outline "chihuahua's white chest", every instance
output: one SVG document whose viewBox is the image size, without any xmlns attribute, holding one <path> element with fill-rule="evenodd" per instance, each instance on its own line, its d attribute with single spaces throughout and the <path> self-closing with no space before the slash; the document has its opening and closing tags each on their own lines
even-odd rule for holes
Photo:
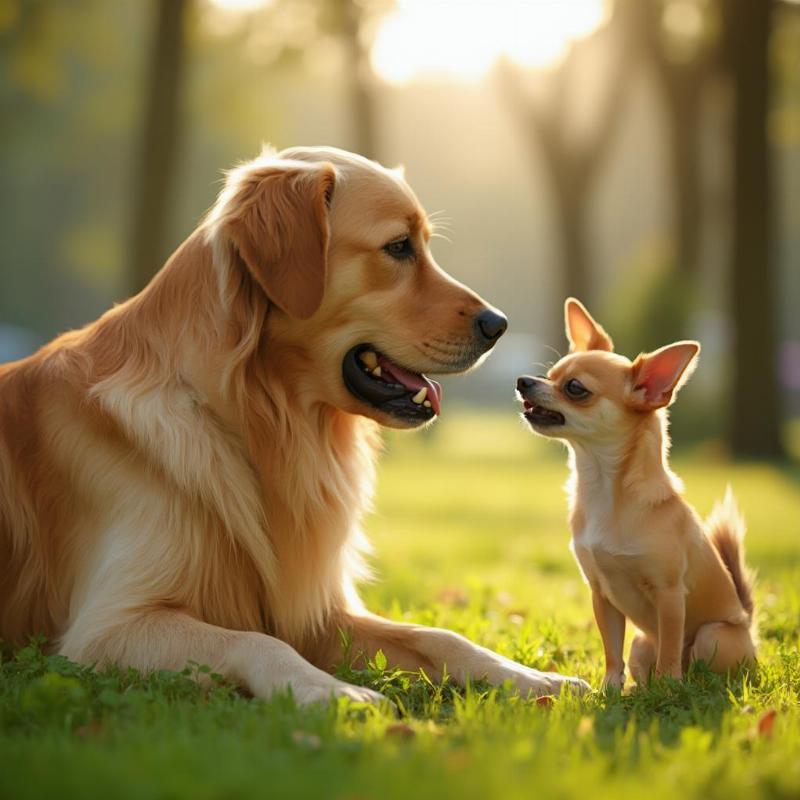
<svg viewBox="0 0 800 800">
<path fill-rule="evenodd" d="M 571 549 L 587 582 L 604 596 L 617 608 L 644 630 L 653 630 L 656 626 L 656 616 L 647 578 L 648 566 L 648 555 L 642 546 L 641 540 L 632 535 L 613 518 L 609 502 L 607 510 L 602 503 L 583 519 L 583 524 L 574 528 Z"/>
</svg>

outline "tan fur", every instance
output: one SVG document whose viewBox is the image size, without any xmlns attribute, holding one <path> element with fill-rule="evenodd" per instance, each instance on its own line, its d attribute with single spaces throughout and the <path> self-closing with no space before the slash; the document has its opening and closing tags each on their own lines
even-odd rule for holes
<svg viewBox="0 0 800 800">
<path fill-rule="evenodd" d="M 684 341 L 638 357 L 634 362 L 614 353 L 612 340 L 577 301 L 569 299 L 564 312 L 572 351 L 550 370 L 546 379 L 527 379 L 532 385 L 520 384 L 520 394 L 529 405 L 563 413 L 564 425 L 548 427 L 532 421 L 535 432 L 567 441 L 572 472 L 569 488 L 573 552 L 592 591 L 595 616 L 603 639 L 606 662 L 604 685 L 620 686 L 624 681 L 623 643 L 627 618 L 638 628 L 631 650 L 630 667 L 637 682 L 647 681 L 653 667 L 658 675 L 681 676 L 690 659 L 702 659 L 719 672 L 755 660 L 752 579 L 745 565 L 742 538 L 745 529 L 730 492 L 705 525 L 682 496 L 682 485 L 668 465 L 667 407 L 694 367 L 700 345 Z M 571 380 L 578 380 L 591 394 L 574 399 L 567 391 Z"/>
<path fill-rule="evenodd" d="M 512 678 L 522 691 L 550 692 L 565 679 L 527 669 L 443 631 L 396 625 L 367 614 L 356 595 L 355 582 L 365 572 L 360 521 L 371 500 L 380 425 L 398 422 L 358 402 L 340 378 L 343 354 L 364 340 L 415 371 L 461 371 L 477 362 L 472 321 L 486 304 L 435 265 L 427 245 L 431 229 L 412 191 L 396 173 L 354 155 L 325 147 L 266 154 L 233 170 L 208 217 L 177 251 L 145 290 L 82 330 L 66 334 L 23 361 L 0 367 L 0 637 L 16 645 L 43 633 L 60 652 L 82 662 L 156 669 L 182 668 L 189 659 L 207 664 L 259 697 L 290 685 L 301 703 L 339 694 L 376 701 L 379 694 L 339 682 L 326 672 L 341 655 L 339 630 L 350 630 L 356 651 L 382 648 L 405 665 L 497 680 Z M 382 250 L 387 241 L 410 235 L 417 255 L 413 263 L 394 263 Z"/>
<path fill-rule="evenodd" d="M 746 528 L 744 520 L 738 508 L 732 490 L 729 485 L 723 500 L 714 507 L 706 523 L 709 539 L 717 550 L 732 579 L 741 603 L 751 620 L 754 612 L 754 602 L 752 594 L 754 579 L 752 570 L 745 564 L 743 542 Z"/>
</svg>

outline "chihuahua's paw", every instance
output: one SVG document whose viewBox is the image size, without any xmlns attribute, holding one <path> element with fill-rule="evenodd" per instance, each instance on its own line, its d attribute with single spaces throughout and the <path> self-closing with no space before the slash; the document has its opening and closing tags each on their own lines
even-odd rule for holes
<svg viewBox="0 0 800 800">
<path fill-rule="evenodd" d="M 529 668 L 519 668 L 511 678 L 522 696 L 533 694 L 537 696 L 550 695 L 558 695 L 563 691 L 569 692 L 580 695 L 591 691 L 589 684 L 576 677 L 566 676 L 552 672 L 542 672 Z"/>
<path fill-rule="evenodd" d="M 622 689 L 625 683 L 625 674 L 624 669 L 620 671 L 607 671 L 604 676 L 601 687 L 603 691 L 609 689 L 618 691 Z"/>
</svg>

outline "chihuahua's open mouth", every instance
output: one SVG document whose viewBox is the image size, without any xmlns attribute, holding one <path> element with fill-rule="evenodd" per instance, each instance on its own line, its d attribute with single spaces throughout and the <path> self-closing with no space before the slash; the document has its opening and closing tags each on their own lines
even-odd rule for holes
<svg viewBox="0 0 800 800">
<path fill-rule="evenodd" d="M 356 398 L 383 412 L 408 422 L 426 422 L 441 413 L 442 385 L 420 373 L 416 373 L 400 366 L 368 344 L 362 344 L 350 349 L 345 355 L 342 366 L 342 372 L 345 385 Z"/>
<path fill-rule="evenodd" d="M 523 402 L 524 408 L 523 415 L 530 424 L 541 427 L 556 426 L 565 424 L 565 418 L 560 412 L 554 411 L 524 400 Z"/>
</svg>

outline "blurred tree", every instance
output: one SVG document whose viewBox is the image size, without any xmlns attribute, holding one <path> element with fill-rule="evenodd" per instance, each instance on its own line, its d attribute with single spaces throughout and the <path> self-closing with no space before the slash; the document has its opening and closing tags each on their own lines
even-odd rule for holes
<svg viewBox="0 0 800 800">
<path fill-rule="evenodd" d="M 547 77 L 540 75 L 539 82 L 550 81 L 546 99 L 532 97 L 526 86 L 520 71 L 508 63 L 501 64 L 500 77 L 509 108 L 522 134 L 529 158 L 543 161 L 554 199 L 560 254 L 558 297 L 574 295 L 591 304 L 591 282 L 588 240 L 588 215 L 592 189 L 622 115 L 629 75 L 628 51 L 623 38 L 625 8 L 617 7 L 609 22 L 589 39 L 574 44 L 566 57 Z M 580 51 L 602 38 L 607 40 L 606 49 L 611 57 L 604 93 L 599 102 L 593 128 L 581 136 L 576 135 L 569 110 L 575 108 L 574 97 L 575 84 L 582 78 Z"/>
<path fill-rule="evenodd" d="M 644 63 L 650 65 L 665 106 L 669 137 L 673 211 L 674 262 L 679 272 L 694 279 L 699 269 L 698 256 L 703 221 L 702 176 L 699 145 L 703 120 L 702 111 L 705 93 L 716 66 L 718 50 L 716 41 L 715 6 L 706 0 L 627 0 L 629 7 L 625 16 L 630 25 L 630 43 Z"/>
<path fill-rule="evenodd" d="M 774 213 L 770 152 L 767 127 L 770 102 L 769 42 L 775 1 L 742 2 L 738 0 L 722 0 L 724 32 L 725 59 L 733 88 L 733 246 L 731 266 L 732 312 L 734 328 L 733 377 L 729 438 L 735 455 L 747 457 L 780 457 L 784 455 L 781 432 L 781 392 L 778 374 L 778 325 L 774 231 Z"/>
<path fill-rule="evenodd" d="M 0 320 L 34 329 L 42 340 L 96 317 L 118 295 L 124 272 L 122 235 L 129 216 L 130 144 L 129 132 L 136 109 L 133 75 L 138 63 L 144 15 L 139 5 L 117 0 L 30 0 L 4 4 L 0 19 L 0 170 L 4 185 L 0 197 Z"/>
<path fill-rule="evenodd" d="M 341 51 L 339 86 L 343 87 L 345 114 L 352 131 L 343 145 L 374 158 L 377 151 L 372 74 L 368 56 L 372 27 L 391 5 L 391 0 L 273 0 L 243 11 L 184 0 L 152 0 L 154 26 L 141 133 L 129 271 L 135 291 L 145 284 L 162 264 L 177 241 L 187 234 L 186 220 L 196 220 L 212 199 L 211 177 L 224 164 L 254 154 L 260 142 L 280 143 L 280 102 L 270 103 L 268 92 L 280 93 L 311 66 L 316 49 L 328 55 L 330 44 Z M 193 125 L 191 137 L 183 138 L 181 120 L 185 112 L 192 120 L 203 119 L 203 125 Z M 185 69 L 188 49 L 192 54 L 191 70 Z"/>
<path fill-rule="evenodd" d="M 366 4 L 357 0 L 327 0 L 328 7 L 323 9 L 329 26 L 334 34 L 341 40 L 344 50 L 344 66 L 343 77 L 348 97 L 347 102 L 351 124 L 352 149 L 366 157 L 374 159 L 378 157 L 378 147 L 374 108 L 375 102 L 372 71 L 369 59 L 369 45 L 366 32 L 367 24 L 375 10 L 376 3 Z"/>
<path fill-rule="evenodd" d="M 138 161 L 136 165 L 136 185 L 130 248 L 130 279 L 132 291 L 139 291 L 161 267 L 170 251 L 171 244 L 168 240 L 169 216 L 172 205 L 177 159 L 185 51 L 185 16 L 187 0 L 155 0 L 153 4 L 153 34 L 147 68 L 146 93 Z"/>
</svg>

